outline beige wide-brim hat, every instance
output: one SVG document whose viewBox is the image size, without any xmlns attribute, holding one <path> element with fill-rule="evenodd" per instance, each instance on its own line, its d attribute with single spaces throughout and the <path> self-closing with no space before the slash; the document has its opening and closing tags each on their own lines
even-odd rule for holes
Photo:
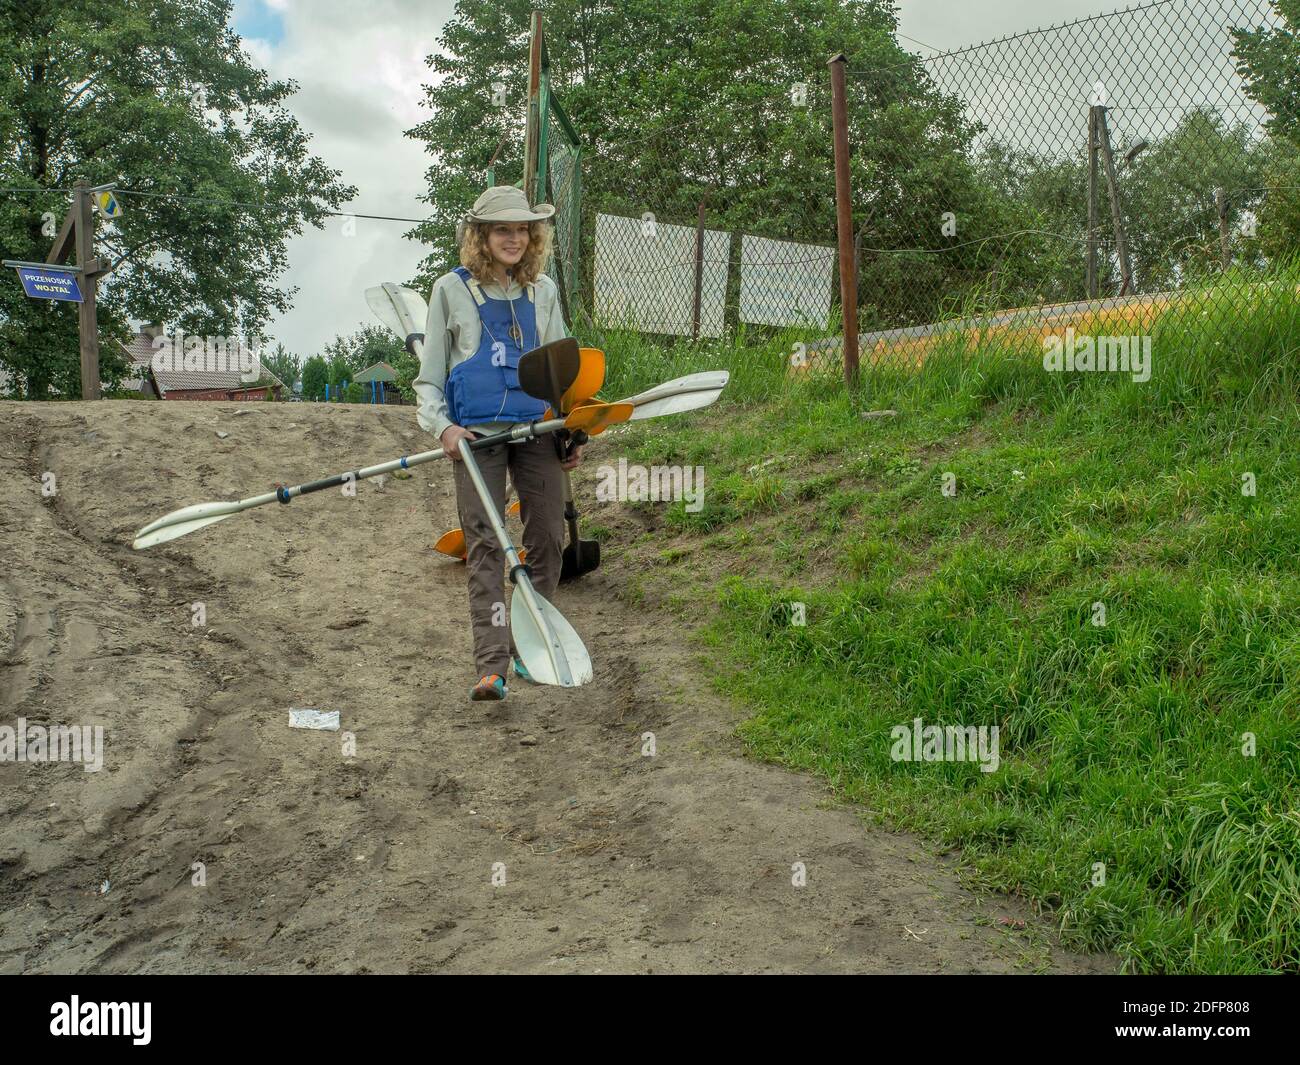
<svg viewBox="0 0 1300 1065">
<path fill-rule="evenodd" d="M 521 189 L 513 186 L 493 186 L 484 191 L 477 199 L 465 218 L 457 227 L 457 243 L 463 238 L 465 224 L 472 222 L 523 222 L 542 221 L 553 216 L 555 212 L 554 205 L 539 203 L 530 209 L 527 198 Z"/>
</svg>

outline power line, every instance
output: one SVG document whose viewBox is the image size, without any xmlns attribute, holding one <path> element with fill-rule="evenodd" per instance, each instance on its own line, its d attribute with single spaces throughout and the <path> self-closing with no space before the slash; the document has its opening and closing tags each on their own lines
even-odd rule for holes
<svg viewBox="0 0 1300 1065">
<path fill-rule="evenodd" d="M 264 209 L 270 205 L 263 203 L 254 203 L 180 194 L 117 188 L 113 190 L 114 195 L 121 195 L 174 200 L 247 209 Z M 320 214 L 336 217 L 344 217 L 394 221 L 408 223 L 423 224 L 432 220 L 427 218 L 413 218 L 342 211 L 322 210 Z M 55 192 L 72 192 L 72 189 L 48 188 L 0 188 L 0 193 L 9 194 L 41 194 Z"/>
<path fill-rule="evenodd" d="M 265 202 L 261 204 L 192 196 L 175 193 L 146 192 L 141 190 L 115 189 L 113 193 L 134 196 L 180 200 L 191 202 L 254 209 L 260 209 L 268 206 Z M 421 224 L 430 220 L 395 216 L 365 214 L 356 212 L 321 210 L 321 214 L 337 217 L 347 217 L 394 221 Z"/>
</svg>

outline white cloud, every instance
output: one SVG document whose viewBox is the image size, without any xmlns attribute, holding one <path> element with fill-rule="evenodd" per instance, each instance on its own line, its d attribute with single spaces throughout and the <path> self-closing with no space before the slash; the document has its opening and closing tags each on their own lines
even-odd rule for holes
<svg viewBox="0 0 1300 1065">
<path fill-rule="evenodd" d="M 269 42 L 255 38 L 242 38 L 242 49 L 248 54 L 255 65 L 264 69 L 269 68 L 273 61 L 273 49 Z"/>
<path fill-rule="evenodd" d="M 421 84 L 431 80 L 425 62 L 454 7 L 454 0 L 386 0 L 361 6 L 347 0 L 313 0 L 309 5 L 289 0 L 273 0 L 267 4 L 282 13 L 284 35 L 278 44 L 246 39 L 243 46 L 272 79 L 297 81 L 298 91 L 284 103 L 311 138 L 308 150 L 340 173 L 340 181 L 358 186 L 356 198 L 338 209 L 357 213 L 421 218 L 428 210 L 419 200 L 430 158 L 422 145 L 403 133 L 427 117 Z M 299 287 L 292 309 L 267 327 L 272 338 L 304 357 L 318 352 L 338 334 L 351 332 L 372 320 L 362 294 L 365 287 L 384 281 L 406 281 L 428 249 L 403 237 L 410 223 L 354 219 L 355 235 L 345 236 L 346 219 L 332 218 L 321 231 L 311 227 L 288 241 L 288 268 L 279 280 L 282 287 Z"/>
</svg>

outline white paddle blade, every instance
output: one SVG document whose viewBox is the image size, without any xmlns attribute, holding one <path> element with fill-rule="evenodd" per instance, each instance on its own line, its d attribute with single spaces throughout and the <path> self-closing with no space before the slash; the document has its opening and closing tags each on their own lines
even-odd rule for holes
<svg viewBox="0 0 1300 1065">
<path fill-rule="evenodd" d="M 522 595 L 516 589 L 511 602 L 511 629 L 515 644 L 524 665 L 533 680 L 543 684 L 566 686 L 579 686 L 593 680 L 593 670 L 589 654 L 577 633 L 559 611 L 545 599 L 534 591 L 534 596 L 544 621 L 555 638 L 556 646 L 548 649 L 548 635 L 539 629 Z M 552 660 L 552 652 L 566 659 L 571 680 L 567 684 L 563 681 Z"/>
<path fill-rule="evenodd" d="M 182 537 L 225 519 L 239 512 L 234 510 L 202 517 L 194 518 L 190 520 L 177 522 L 159 527 L 150 532 L 142 531 L 131 544 L 135 550 L 143 550 Z"/>
<path fill-rule="evenodd" d="M 721 394 L 721 389 L 715 390 L 685 392 L 637 404 L 629 420 L 638 420 L 695 410 L 708 406 L 715 402 Z"/>
<path fill-rule="evenodd" d="M 166 526 L 214 515 L 226 516 L 246 508 L 241 501 L 217 501 L 192 505 L 169 513 L 144 527 L 137 533 L 137 538 Z"/>
<path fill-rule="evenodd" d="M 688 375 L 657 385 L 621 402 L 631 402 L 634 406 L 686 392 L 699 391 L 721 391 L 729 381 L 729 371 L 705 371 Z"/>
<path fill-rule="evenodd" d="M 375 315 L 396 334 L 404 340 L 409 335 L 423 331 L 427 314 L 427 305 L 422 297 L 412 289 L 390 283 L 385 283 L 365 289 L 366 303 Z"/>
</svg>

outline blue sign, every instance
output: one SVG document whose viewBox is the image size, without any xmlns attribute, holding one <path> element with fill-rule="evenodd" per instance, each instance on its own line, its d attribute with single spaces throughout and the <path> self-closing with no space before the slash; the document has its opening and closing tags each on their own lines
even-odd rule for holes
<svg viewBox="0 0 1300 1065">
<path fill-rule="evenodd" d="M 78 302 L 82 302 L 83 298 L 75 275 L 68 272 L 29 267 L 17 267 L 21 279 L 26 293 L 29 297 Z"/>
</svg>

